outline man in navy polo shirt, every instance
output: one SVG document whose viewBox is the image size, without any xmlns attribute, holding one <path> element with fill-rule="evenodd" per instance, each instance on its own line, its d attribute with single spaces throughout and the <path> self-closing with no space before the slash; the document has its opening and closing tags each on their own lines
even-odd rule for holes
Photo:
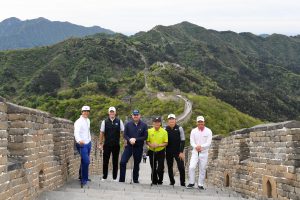
<svg viewBox="0 0 300 200">
<path fill-rule="evenodd" d="M 148 135 L 147 131 L 148 129 L 147 125 L 142 121 L 140 120 L 141 116 L 139 112 L 139 110 L 133 110 L 132 114 L 132 118 L 133 120 L 129 122 L 125 125 L 124 134 L 124 138 L 127 142 L 127 144 L 122 155 L 120 163 L 120 175 L 119 182 L 125 182 L 126 172 L 126 165 L 131 156 L 133 156 L 134 162 L 133 172 L 133 176 L 132 178 L 134 183 L 139 183 L 138 179 L 139 177 L 139 165 L 141 161 L 143 152 L 144 141 L 145 141 Z"/>
</svg>

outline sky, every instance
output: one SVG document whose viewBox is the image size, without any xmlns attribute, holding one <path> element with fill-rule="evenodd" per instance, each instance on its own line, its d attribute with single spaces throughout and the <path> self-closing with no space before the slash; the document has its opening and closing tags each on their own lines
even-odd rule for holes
<svg viewBox="0 0 300 200">
<path fill-rule="evenodd" d="M 10 17 L 16 17 L 22 20 L 44 17 L 52 21 L 68 21 L 72 23 L 87 26 L 91 26 L 95 25 L 128 35 L 141 31 L 147 31 L 157 25 L 171 25 L 179 23 L 183 21 L 188 21 L 208 29 L 213 29 L 218 31 L 251 32 L 255 34 L 270 34 L 275 33 L 289 35 L 300 35 L 300 0 L 104 0 L 4 0 L 0 0 L 0 21 Z"/>
</svg>

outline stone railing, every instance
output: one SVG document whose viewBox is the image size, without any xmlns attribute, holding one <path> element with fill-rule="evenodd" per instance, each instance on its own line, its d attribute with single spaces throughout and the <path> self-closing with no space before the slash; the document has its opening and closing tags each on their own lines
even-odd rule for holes
<svg viewBox="0 0 300 200">
<path fill-rule="evenodd" d="M 207 170 L 207 181 L 212 184 L 222 187 L 226 187 L 242 194 L 246 197 L 251 197 L 257 199 L 264 199 L 268 198 L 281 199 L 300 199 L 300 121 L 289 121 L 275 124 L 267 124 L 232 132 L 229 137 L 214 136 L 211 148 L 210 148 L 208 165 Z M 186 161 L 190 159 L 189 147 L 186 151 L 187 156 Z"/>
</svg>

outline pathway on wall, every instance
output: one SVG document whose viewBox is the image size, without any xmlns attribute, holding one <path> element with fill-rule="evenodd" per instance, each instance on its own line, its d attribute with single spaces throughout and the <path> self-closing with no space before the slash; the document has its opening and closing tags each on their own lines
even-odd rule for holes
<svg viewBox="0 0 300 200">
<path fill-rule="evenodd" d="M 168 95 L 166 96 L 163 92 L 159 92 L 158 94 L 157 92 L 157 98 L 161 100 L 170 100 L 178 98 L 182 99 L 185 103 L 184 108 L 184 112 L 177 116 L 177 123 L 181 125 L 185 122 L 187 122 L 190 118 L 192 111 L 192 102 L 190 101 L 185 97 L 181 95 Z"/>
<path fill-rule="evenodd" d="M 140 163 L 140 184 L 130 184 L 130 170 L 127 170 L 126 179 L 126 183 L 112 182 L 110 174 L 106 182 L 100 181 L 100 176 L 93 176 L 91 182 L 81 190 L 79 180 L 72 180 L 70 181 L 62 187 L 54 191 L 44 192 L 39 198 L 39 200 L 51 200 L 62 199 L 77 200 L 89 199 L 93 200 L 100 199 L 111 199 L 134 200 L 147 199 L 152 200 L 156 199 L 163 200 L 191 199 L 213 200 L 242 199 L 239 195 L 231 191 L 227 191 L 208 185 L 206 190 L 202 191 L 196 189 L 189 189 L 179 186 L 179 177 L 176 175 L 176 187 L 169 186 L 169 179 L 166 171 L 164 175 L 164 184 L 160 186 L 151 186 L 151 169 L 149 163 L 149 159 L 146 163 Z M 130 168 L 131 164 L 129 161 L 127 168 Z"/>
</svg>

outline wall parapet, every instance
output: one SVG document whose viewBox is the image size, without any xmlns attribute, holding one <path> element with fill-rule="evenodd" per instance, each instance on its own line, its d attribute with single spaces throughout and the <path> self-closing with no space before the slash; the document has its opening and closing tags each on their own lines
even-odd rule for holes
<svg viewBox="0 0 300 200">
<path fill-rule="evenodd" d="M 259 199 L 273 198 L 274 199 L 299 199 L 300 193 L 300 121 L 287 121 L 285 122 L 264 124 L 245 129 L 234 131 L 227 137 L 214 136 L 209 154 L 207 173 L 207 181 L 212 184 L 222 187 L 228 187 L 233 190 L 240 193 L 244 196 Z"/>
<path fill-rule="evenodd" d="M 4 98 L 0 97 L 0 149 L 2 156 L 0 159 L 0 177 L 1 181 L 0 186 L 0 200 L 25 199 L 34 199 L 42 192 L 46 190 L 52 190 L 63 185 L 69 178 L 77 178 L 80 161 L 79 155 L 75 153 L 74 146 L 73 122 L 65 119 L 53 117 L 50 113 L 17 105 L 6 101 Z"/>
</svg>

